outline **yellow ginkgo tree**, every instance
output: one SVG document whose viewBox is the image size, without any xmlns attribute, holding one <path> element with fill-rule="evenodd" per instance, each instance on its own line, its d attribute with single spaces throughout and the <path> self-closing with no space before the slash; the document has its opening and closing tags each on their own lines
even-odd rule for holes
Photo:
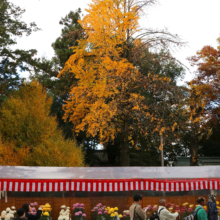
<svg viewBox="0 0 220 220">
<path fill-rule="evenodd" d="M 142 30 L 139 26 L 140 13 L 145 5 L 152 4 L 156 1 L 101 0 L 92 0 L 92 3 L 88 7 L 86 16 L 79 22 L 87 34 L 84 39 L 79 40 L 79 46 L 72 48 L 75 52 L 66 63 L 64 68 L 60 73 L 60 77 L 68 69 L 73 73 L 78 80 L 77 85 L 72 87 L 69 97 L 64 106 L 65 115 L 63 119 L 71 121 L 74 125 L 74 131 L 75 135 L 81 131 L 86 131 L 88 136 L 99 136 L 101 144 L 114 139 L 119 133 L 121 137 L 120 147 L 121 151 L 121 165 L 129 165 L 129 146 L 130 138 L 137 132 L 147 134 L 150 126 L 158 122 L 157 113 L 152 111 L 153 106 L 148 103 L 145 96 L 143 95 L 144 91 L 153 92 L 155 89 L 154 84 L 160 87 L 169 82 L 169 78 L 148 74 L 144 75 L 140 73 L 138 66 L 134 66 L 131 61 L 131 57 L 128 53 L 135 48 L 139 48 L 153 45 L 160 37 L 156 37 L 152 31 L 148 30 L 152 39 L 146 39 L 147 33 Z M 166 42 L 170 42 L 168 38 Z"/>
</svg>

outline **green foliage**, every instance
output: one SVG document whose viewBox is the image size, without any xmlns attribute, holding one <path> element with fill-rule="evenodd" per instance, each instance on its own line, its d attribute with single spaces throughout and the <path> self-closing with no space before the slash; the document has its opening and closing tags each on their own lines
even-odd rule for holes
<svg viewBox="0 0 220 220">
<path fill-rule="evenodd" d="M 29 26 L 21 20 L 21 17 L 24 12 L 20 7 L 14 5 L 7 0 L 0 0 L 0 61 L 0 102 L 6 98 L 10 93 L 12 91 L 17 88 L 20 82 L 19 71 L 29 71 L 33 62 L 32 57 L 36 54 L 37 50 L 27 50 L 13 49 L 13 46 L 16 45 L 16 38 L 21 37 L 25 34 L 28 36 L 34 31 L 38 30 L 35 23 L 31 23 Z"/>
<path fill-rule="evenodd" d="M 212 135 L 211 135 L 209 139 L 204 140 L 200 142 L 200 146 L 202 146 L 200 150 L 199 151 L 199 155 L 202 156 L 208 156 L 213 157 L 220 156 L 220 137 L 219 132 L 220 134 L 220 127 L 218 123 L 218 126 L 214 126 Z"/>
<path fill-rule="evenodd" d="M 60 25 L 64 26 L 63 27 L 62 31 L 61 36 L 57 38 L 55 42 L 52 45 L 56 55 L 56 57 L 59 62 L 60 67 L 64 67 L 64 66 L 66 62 L 73 53 L 73 50 L 69 48 L 78 45 L 78 41 L 76 41 L 84 36 L 84 32 L 81 26 L 78 22 L 81 18 L 81 10 L 80 8 L 74 12 L 72 11 L 67 15 L 63 18 L 61 18 Z"/>
<path fill-rule="evenodd" d="M 159 83 L 154 85 L 156 91 L 153 93 L 149 90 L 144 90 L 141 92 L 145 95 L 146 101 L 151 105 L 155 107 L 151 109 L 151 113 L 157 114 L 157 117 L 161 119 L 160 127 L 168 128 L 163 131 L 164 153 L 165 157 L 169 160 L 175 160 L 176 156 L 180 155 L 184 155 L 185 150 L 181 144 L 179 143 L 182 135 L 186 118 L 183 113 L 184 110 L 183 105 L 186 98 L 188 94 L 186 93 L 184 88 L 177 85 L 177 81 L 184 77 L 185 73 L 184 69 L 171 55 L 169 51 L 162 50 L 158 53 L 149 52 L 149 50 L 142 48 L 141 53 L 136 53 L 142 56 L 137 56 L 132 60 L 135 65 L 139 67 L 140 70 L 143 75 L 147 75 L 149 72 L 153 75 L 158 75 L 162 77 L 168 77 L 171 81 L 167 84 L 163 84 L 162 87 Z M 158 158 L 160 153 L 156 150 L 160 145 L 160 136 L 158 132 L 151 131 L 144 138 L 138 133 L 133 137 L 134 141 L 138 143 L 140 151 L 135 150 L 135 155 L 139 154 L 140 158 L 144 154 L 152 155 L 148 158 L 154 158 L 153 161 L 158 164 Z M 145 161 L 145 165 L 149 165 L 148 161 Z M 142 165 L 144 160 L 141 161 Z"/>
<path fill-rule="evenodd" d="M 77 21 L 81 18 L 81 9 L 79 9 L 74 12 L 72 10 L 68 15 L 61 19 L 60 24 L 63 26 L 61 36 L 57 38 L 55 42 L 52 45 L 55 55 L 51 60 L 44 59 L 39 59 L 35 68 L 35 72 L 32 78 L 36 79 L 42 83 L 43 87 L 47 89 L 48 93 L 53 97 L 53 102 L 51 110 L 53 114 L 57 116 L 59 127 L 63 129 L 65 137 L 72 137 L 72 133 L 71 131 L 72 127 L 72 123 L 65 123 L 62 118 L 64 113 L 63 114 L 62 106 L 69 96 L 68 94 L 71 88 L 76 82 L 75 76 L 67 71 L 61 77 L 57 78 L 60 70 L 64 67 L 65 63 L 74 52 L 69 48 L 78 44 L 77 40 L 84 36 L 84 32 L 81 26 Z"/>
</svg>

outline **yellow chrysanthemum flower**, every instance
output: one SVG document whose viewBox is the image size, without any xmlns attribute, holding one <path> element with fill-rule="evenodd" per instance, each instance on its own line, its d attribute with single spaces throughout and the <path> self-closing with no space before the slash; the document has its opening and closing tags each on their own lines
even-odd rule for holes
<svg viewBox="0 0 220 220">
<path fill-rule="evenodd" d="M 216 201 L 216 204 L 219 205 L 219 201 Z"/>
<path fill-rule="evenodd" d="M 124 217 L 120 214 L 119 217 L 120 218 Z"/>
<path fill-rule="evenodd" d="M 183 206 L 187 206 L 188 204 L 188 202 L 187 202 L 183 204 Z"/>
<path fill-rule="evenodd" d="M 115 215 L 113 213 L 109 216 L 111 217 L 115 217 Z"/>
<path fill-rule="evenodd" d="M 193 208 L 195 206 L 192 204 L 188 206 L 190 207 L 188 208 Z"/>
<path fill-rule="evenodd" d="M 115 210 L 112 208 L 111 207 L 109 211 L 112 213 L 114 213 Z"/>
<path fill-rule="evenodd" d="M 44 212 L 43 215 L 45 216 L 49 216 L 49 213 L 48 212 Z"/>
<path fill-rule="evenodd" d="M 118 216 L 118 213 L 116 212 L 113 213 L 115 214 L 113 215 Z"/>
<path fill-rule="evenodd" d="M 118 207 L 115 207 L 114 210 L 117 211 L 118 209 Z"/>
</svg>

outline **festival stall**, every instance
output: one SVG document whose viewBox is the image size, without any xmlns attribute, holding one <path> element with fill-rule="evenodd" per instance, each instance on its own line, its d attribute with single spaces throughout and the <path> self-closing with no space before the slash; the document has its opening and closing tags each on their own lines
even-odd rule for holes
<svg viewBox="0 0 220 220">
<path fill-rule="evenodd" d="M 24 203 L 36 202 L 39 204 L 50 204 L 52 208 L 52 218 L 57 219 L 62 205 L 67 206 L 72 208 L 73 204 L 83 204 L 89 220 L 92 218 L 91 210 L 99 203 L 105 204 L 107 206 L 118 207 L 120 211 L 127 210 L 132 202 L 132 195 L 137 192 L 143 194 L 143 206 L 156 205 L 160 197 L 165 196 L 168 202 L 180 205 L 184 203 L 195 204 L 196 198 L 200 195 L 207 197 L 211 190 L 214 190 L 217 195 L 220 188 L 220 166 L 183 167 L 82 167 L 78 168 L 72 167 L 67 168 L 57 167 L 16 167 L 2 166 L 0 169 L 0 188 L 1 194 L 0 207 L 1 211 L 9 206 L 14 206 L 18 209 Z"/>
</svg>

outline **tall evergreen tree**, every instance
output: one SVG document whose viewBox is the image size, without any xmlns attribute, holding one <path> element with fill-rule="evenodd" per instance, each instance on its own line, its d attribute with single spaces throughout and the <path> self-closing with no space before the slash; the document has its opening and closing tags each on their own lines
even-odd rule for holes
<svg viewBox="0 0 220 220">
<path fill-rule="evenodd" d="M 64 67 L 65 63 L 73 53 L 73 50 L 69 48 L 78 45 L 78 40 L 84 36 L 84 32 L 81 26 L 77 21 L 81 19 L 82 13 L 80 8 L 74 12 L 70 10 L 70 13 L 60 20 L 59 24 L 62 25 L 62 29 L 61 34 L 52 45 L 55 54 L 51 61 L 46 59 L 47 58 L 38 59 L 37 65 L 35 67 L 35 71 L 31 78 L 34 78 L 40 81 L 44 87 L 53 98 L 52 113 L 56 115 L 58 119 L 59 125 L 63 130 L 65 137 L 72 137 L 72 124 L 67 122 L 65 123 L 62 118 L 64 113 L 63 114 L 62 106 L 69 96 L 69 92 L 72 85 L 76 84 L 76 80 L 74 74 L 69 74 L 68 70 L 59 78 L 57 77 L 61 69 Z"/>
<path fill-rule="evenodd" d="M 17 88 L 20 82 L 20 77 L 19 72 L 25 71 L 29 71 L 33 63 L 33 57 L 37 52 L 35 49 L 29 50 L 14 49 L 13 46 L 17 44 L 16 39 L 25 35 L 29 36 L 33 31 L 37 31 L 38 29 L 35 23 L 31 23 L 28 25 L 21 20 L 22 14 L 26 11 L 17 6 L 16 6 L 8 0 L 0 0 L 0 102 L 6 98 L 13 89 Z"/>
</svg>

